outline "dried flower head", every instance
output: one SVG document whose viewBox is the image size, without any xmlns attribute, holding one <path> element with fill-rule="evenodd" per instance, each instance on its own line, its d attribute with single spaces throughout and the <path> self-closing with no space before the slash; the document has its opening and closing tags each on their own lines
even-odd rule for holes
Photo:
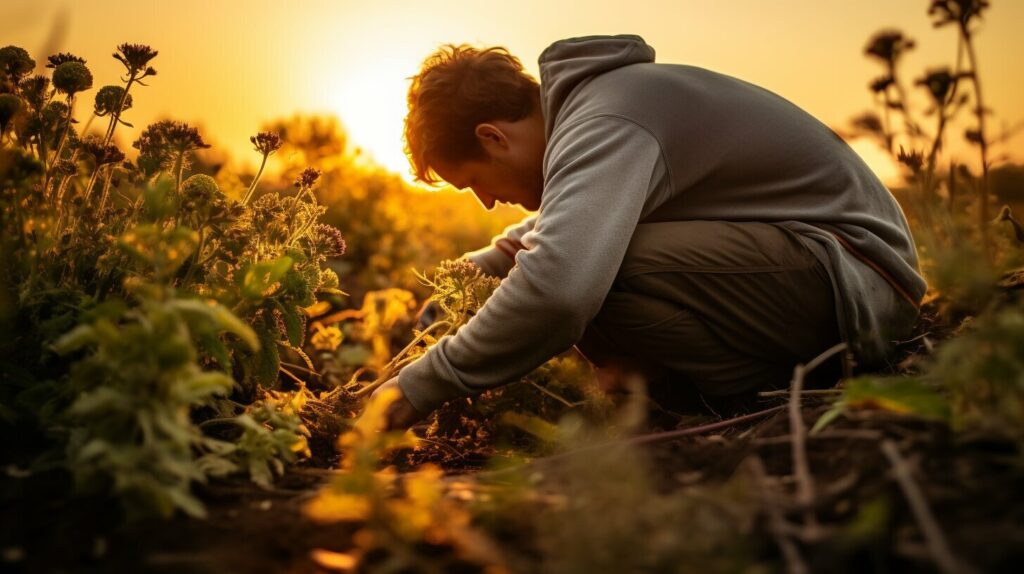
<svg viewBox="0 0 1024 574">
<path fill-rule="evenodd" d="M 90 71 L 82 62 L 76 61 L 68 61 L 58 65 L 54 71 L 52 81 L 55 88 L 59 91 L 70 96 L 74 94 L 92 88 L 93 77 Z"/>
<path fill-rule="evenodd" d="M 970 74 L 953 74 L 948 68 L 944 67 L 939 69 L 930 70 L 920 79 L 916 80 L 915 85 L 919 85 L 927 89 L 938 106 L 944 106 L 953 87 L 961 78 Z"/>
<path fill-rule="evenodd" d="M 55 145 L 59 134 L 63 132 L 68 122 L 68 106 L 62 101 L 50 101 L 43 109 L 39 117 L 30 119 L 26 129 L 27 134 L 38 137 L 49 145 Z M 69 130 L 68 137 L 74 134 L 74 130 Z"/>
<path fill-rule="evenodd" d="M 34 69 L 36 64 L 34 60 L 30 57 L 27 51 L 17 46 L 10 45 L 0 49 L 0 73 L 7 76 L 16 84 L 23 77 Z"/>
<path fill-rule="evenodd" d="M 934 17 L 933 26 L 939 27 L 952 23 L 957 23 L 965 29 L 971 20 L 975 18 L 981 19 L 981 13 L 990 6 L 990 2 L 986 0 L 932 0 L 927 14 Z"/>
<path fill-rule="evenodd" d="M 197 129 L 183 122 L 171 120 L 164 120 L 149 125 L 132 145 L 140 151 L 138 161 L 140 169 L 148 175 L 169 167 L 175 161 L 186 153 L 200 149 L 212 147 L 204 142 Z"/>
<path fill-rule="evenodd" d="M 249 138 L 255 150 L 265 156 L 268 156 L 277 151 L 283 143 L 279 134 L 274 132 L 260 132 L 256 135 Z"/>
<path fill-rule="evenodd" d="M 921 171 L 921 169 L 924 163 L 924 158 L 922 152 L 915 150 L 907 153 L 901 144 L 897 157 L 898 161 L 908 167 L 912 173 L 916 174 Z"/>
<path fill-rule="evenodd" d="M 301 189 L 308 189 L 312 187 L 319 178 L 322 172 L 316 168 L 306 167 L 299 175 L 294 182 L 294 186 Z"/>
<path fill-rule="evenodd" d="M 157 51 L 146 45 L 140 44 L 123 43 L 117 47 L 117 52 L 113 53 L 113 57 L 122 63 L 131 77 L 135 77 L 140 70 L 144 73 L 139 77 L 153 76 L 157 74 L 156 70 L 148 66 L 149 62 L 158 55 Z"/>
<path fill-rule="evenodd" d="M 133 103 L 132 95 L 129 93 L 125 98 L 125 92 L 124 88 L 114 85 L 109 85 L 101 88 L 96 94 L 94 108 L 96 115 L 101 117 L 118 111 L 122 98 L 124 98 L 124 103 L 121 112 L 131 108 Z"/>
<path fill-rule="evenodd" d="M 865 49 L 865 54 L 878 59 L 889 65 L 894 65 L 897 60 L 906 52 L 914 48 L 915 44 L 914 40 L 904 36 L 902 32 L 897 30 L 884 30 L 875 34 L 869 41 Z"/>
<path fill-rule="evenodd" d="M 6 94 L 0 94 L 0 134 L 5 134 L 16 115 L 20 112 L 23 107 L 23 103 L 20 97 L 13 94 Z"/>
<path fill-rule="evenodd" d="M 875 93 L 880 93 L 885 91 L 888 87 L 894 83 L 894 78 L 890 75 L 886 75 L 874 79 L 869 85 L 870 90 Z"/>
<path fill-rule="evenodd" d="M 86 64 L 86 60 L 70 53 L 62 52 L 48 57 L 48 62 L 46 66 L 48 68 L 55 69 L 64 63 L 71 62 L 77 62 L 82 64 Z"/>
<path fill-rule="evenodd" d="M 120 162 L 125 159 L 125 155 L 113 144 L 104 145 L 101 139 L 97 138 L 86 138 L 80 142 L 79 147 L 82 152 L 94 158 L 97 166 Z"/>
<path fill-rule="evenodd" d="M 346 242 L 340 230 L 333 226 L 326 224 L 318 224 L 315 228 L 313 238 L 317 251 L 328 257 L 337 257 L 342 255 L 346 252 L 347 246 Z"/>
<path fill-rule="evenodd" d="M 42 109 L 50 98 L 50 78 L 40 75 L 35 75 L 20 82 L 21 93 L 29 104 L 36 110 Z"/>
</svg>

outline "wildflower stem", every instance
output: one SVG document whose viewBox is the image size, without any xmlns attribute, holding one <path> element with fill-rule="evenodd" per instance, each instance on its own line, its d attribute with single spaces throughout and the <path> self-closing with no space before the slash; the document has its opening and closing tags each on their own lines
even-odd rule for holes
<svg viewBox="0 0 1024 574">
<path fill-rule="evenodd" d="M 979 221 L 984 251 L 987 257 L 991 260 L 992 254 L 992 246 L 989 228 L 989 182 L 986 133 L 985 124 L 985 109 L 975 48 L 971 34 L 967 27 L 966 22 L 961 22 L 959 29 L 961 37 L 964 42 L 971 68 L 971 79 L 975 91 L 976 107 L 975 112 L 978 119 L 978 141 L 980 150 L 982 178 L 981 176 Z"/>
<path fill-rule="evenodd" d="M 939 118 L 935 136 L 927 160 L 927 167 L 925 185 L 930 189 L 933 184 L 934 175 L 938 151 L 942 145 L 942 141 L 947 120 L 950 119 L 945 112 L 946 107 L 955 101 L 956 96 L 959 85 L 959 80 L 962 66 L 963 48 L 963 38 L 958 36 L 957 57 L 955 70 L 953 76 L 955 79 L 950 90 L 950 94 L 946 100 L 936 105 Z M 952 193 L 949 200 L 952 201 Z"/>
<path fill-rule="evenodd" d="M 91 195 L 93 187 L 98 177 L 99 173 L 102 167 L 97 160 L 97 165 L 92 174 L 84 191 L 84 196 L 83 200 L 87 200 Z"/>
<path fill-rule="evenodd" d="M 178 154 L 175 165 L 175 169 L 176 185 L 175 190 L 179 195 L 181 191 L 181 185 L 183 172 L 185 163 L 184 159 L 186 151 L 183 150 Z"/>
<path fill-rule="evenodd" d="M 104 142 L 104 146 L 108 145 L 112 139 L 120 116 L 123 111 L 123 107 L 126 102 L 130 88 L 136 79 L 133 73 L 129 78 L 124 91 L 121 96 L 117 109 L 111 115 L 111 119 L 105 134 Z"/>
<path fill-rule="evenodd" d="M 67 99 L 67 105 L 68 109 L 64 129 L 55 152 L 53 158 L 47 166 L 44 173 L 44 190 L 46 190 L 50 174 L 57 161 L 58 161 L 62 152 L 70 129 L 75 99 L 74 95 L 69 95 Z"/>
<path fill-rule="evenodd" d="M 104 184 L 99 207 L 98 212 L 102 215 L 103 210 L 109 196 L 109 190 L 112 178 L 113 172 L 113 166 L 109 166 L 108 169 Z"/>
<path fill-rule="evenodd" d="M 261 164 L 256 175 L 250 185 L 242 201 L 242 205 L 246 205 L 253 194 L 266 164 L 269 154 L 263 154 Z"/>
<path fill-rule="evenodd" d="M 199 227 L 199 236 L 196 250 L 192 259 L 192 262 L 186 275 L 182 281 L 182 287 L 186 287 L 190 283 L 194 276 L 197 269 L 203 266 L 204 260 L 201 259 L 203 250 L 205 246 L 206 235 L 205 232 L 206 228 L 204 224 Z"/>
</svg>

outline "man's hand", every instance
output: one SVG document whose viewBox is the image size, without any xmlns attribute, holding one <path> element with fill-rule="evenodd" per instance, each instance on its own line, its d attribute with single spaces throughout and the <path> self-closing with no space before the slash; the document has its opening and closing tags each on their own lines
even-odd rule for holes
<svg viewBox="0 0 1024 574">
<path fill-rule="evenodd" d="M 379 395 L 387 389 L 393 389 L 397 392 L 397 396 L 388 408 L 386 418 L 387 421 L 385 430 L 404 430 L 424 418 L 413 406 L 404 395 L 398 384 L 397 376 L 385 382 L 372 393 L 370 400 L 379 399 Z"/>
</svg>

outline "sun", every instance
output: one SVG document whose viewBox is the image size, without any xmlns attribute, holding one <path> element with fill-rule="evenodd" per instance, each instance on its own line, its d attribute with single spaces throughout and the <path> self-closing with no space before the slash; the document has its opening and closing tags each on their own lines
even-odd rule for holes
<svg viewBox="0 0 1024 574">
<path fill-rule="evenodd" d="M 404 152 L 403 131 L 404 119 L 407 108 L 406 95 L 410 76 L 416 71 L 409 68 L 409 62 L 403 59 L 382 57 L 357 63 L 346 63 L 344 75 L 325 83 L 324 101 L 329 110 L 339 116 L 349 136 L 349 141 L 377 163 L 390 170 L 399 174 L 408 182 L 413 182 L 409 163 Z"/>
</svg>

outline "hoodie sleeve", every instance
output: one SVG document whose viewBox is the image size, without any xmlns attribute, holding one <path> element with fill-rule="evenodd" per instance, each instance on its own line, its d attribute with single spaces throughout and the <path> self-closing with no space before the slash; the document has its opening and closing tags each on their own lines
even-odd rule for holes
<svg viewBox="0 0 1024 574">
<path fill-rule="evenodd" d="M 515 263 L 515 254 L 524 247 L 521 242 L 523 235 L 533 229 L 538 216 L 533 215 L 516 224 L 507 226 L 501 234 L 494 237 L 489 246 L 464 254 L 463 257 L 471 260 L 475 263 L 487 274 L 504 279 Z"/>
<path fill-rule="evenodd" d="M 443 337 L 423 356 L 400 371 L 397 384 L 417 411 L 426 414 L 452 398 L 474 395 L 494 387 L 513 382 L 576 343 L 599 310 L 615 278 L 651 190 L 654 168 L 661 159 L 660 143 L 649 132 L 628 120 L 613 116 L 597 116 L 572 122 L 559 128 L 548 143 L 544 187 L 540 211 L 533 230 L 522 238 L 525 249 L 518 251 L 513 268 L 478 313 L 454 334 Z"/>
</svg>

